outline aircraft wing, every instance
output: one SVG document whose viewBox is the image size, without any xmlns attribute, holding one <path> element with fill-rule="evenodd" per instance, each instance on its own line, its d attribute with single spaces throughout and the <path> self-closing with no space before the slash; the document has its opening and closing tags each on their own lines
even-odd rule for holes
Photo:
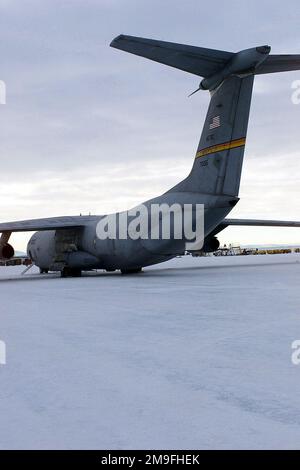
<svg viewBox="0 0 300 470">
<path fill-rule="evenodd" d="M 300 221 L 286 221 L 270 220 L 248 219 L 225 219 L 222 223 L 226 224 L 226 226 L 232 225 L 245 226 L 260 226 L 281 227 L 300 227 Z"/>
<path fill-rule="evenodd" d="M 214 235 L 220 232 L 229 226 L 255 226 L 276 227 L 300 227 L 300 221 L 287 221 L 271 220 L 249 219 L 224 219 L 216 228 L 213 232 Z"/>
<path fill-rule="evenodd" d="M 4 223 L 0 223 L 0 233 L 7 232 L 17 232 L 36 231 L 55 230 L 59 229 L 78 228 L 85 226 L 87 223 L 100 218 L 99 217 L 91 216 L 62 216 L 64 217 L 46 218 L 29 220 L 12 222 Z"/>
<path fill-rule="evenodd" d="M 78 228 L 86 226 L 87 223 L 99 220 L 102 216 L 65 216 L 61 217 L 36 219 L 4 223 L 0 223 L 0 233 L 7 232 L 15 232 L 38 231 L 55 230 L 59 229 Z M 281 227 L 300 227 L 300 221 L 285 221 L 271 220 L 249 219 L 224 219 L 215 229 L 217 233 L 229 226 L 258 226 Z"/>
<path fill-rule="evenodd" d="M 207 78 L 223 68 L 228 61 L 234 56 L 234 53 L 180 44 L 125 35 L 120 35 L 114 39 L 110 45 L 114 48 L 122 50 L 184 71 Z"/>
</svg>

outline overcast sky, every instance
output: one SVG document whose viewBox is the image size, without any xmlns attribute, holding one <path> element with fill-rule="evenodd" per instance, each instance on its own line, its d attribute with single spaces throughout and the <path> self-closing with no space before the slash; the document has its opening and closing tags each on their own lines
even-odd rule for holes
<svg viewBox="0 0 300 470">
<path fill-rule="evenodd" d="M 198 143 L 209 101 L 208 92 L 198 93 L 190 99 L 186 96 L 198 86 L 199 78 L 111 48 L 109 44 L 114 37 L 121 33 L 232 51 L 265 44 L 272 45 L 272 53 L 300 53 L 300 33 L 299 29 L 300 3 L 295 0 L 278 3 L 264 0 L 245 2 L 232 0 L 211 2 L 195 0 L 72 0 L 68 1 L 46 0 L 0 0 L 0 78 L 7 84 L 7 105 L 0 105 L 0 146 L 1 152 L 0 221 L 41 217 L 95 213 L 99 214 L 125 209 L 163 192 L 184 178 L 190 170 Z M 292 82 L 300 79 L 300 72 L 256 77 L 240 194 L 241 200 L 232 213 L 232 217 L 300 219 L 300 152 L 298 139 L 300 122 L 300 106 L 292 103 Z M 232 228 L 222 232 L 221 241 L 247 243 L 300 243 L 300 229 Z M 14 235 L 16 248 L 25 249 L 28 234 Z"/>
</svg>

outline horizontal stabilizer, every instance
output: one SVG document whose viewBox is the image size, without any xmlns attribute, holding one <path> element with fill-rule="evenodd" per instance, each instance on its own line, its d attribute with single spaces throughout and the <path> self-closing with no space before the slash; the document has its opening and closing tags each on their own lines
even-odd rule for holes
<svg viewBox="0 0 300 470">
<path fill-rule="evenodd" d="M 130 36 L 120 35 L 112 41 L 111 46 L 118 49 L 176 68 L 205 78 L 210 77 L 222 69 L 225 65 L 235 54 L 229 52 L 167 42 Z"/>
<path fill-rule="evenodd" d="M 264 74 L 280 72 L 300 70 L 300 55 L 288 54 L 290 55 L 270 55 L 270 46 L 262 46 L 242 51 L 236 53 L 180 44 L 137 37 L 125 35 L 120 35 L 112 41 L 111 46 L 118 49 L 188 72 L 212 80 L 214 87 L 210 82 L 206 84 L 204 79 L 199 89 L 211 89 L 219 84 L 230 75 Z"/>
<path fill-rule="evenodd" d="M 255 74 L 264 74 L 280 72 L 300 70 L 300 55 L 271 55 L 255 70 Z"/>
</svg>

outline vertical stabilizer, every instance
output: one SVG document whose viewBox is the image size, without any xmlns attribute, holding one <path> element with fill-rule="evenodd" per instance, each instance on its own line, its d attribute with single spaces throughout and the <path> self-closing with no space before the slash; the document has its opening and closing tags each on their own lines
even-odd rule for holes
<svg viewBox="0 0 300 470">
<path fill-rule="evenodd" d="M 189 176 L 185 181 L 186 190 L 211 194 L 237 196 L 239 189 L 242 166 L 246 139 L 254 77 L 252 75 L 244 78 L 234 76 L 227 79 L 212 93 L 211 99 L 203 130 L 192 170 Z"/>
</svg>

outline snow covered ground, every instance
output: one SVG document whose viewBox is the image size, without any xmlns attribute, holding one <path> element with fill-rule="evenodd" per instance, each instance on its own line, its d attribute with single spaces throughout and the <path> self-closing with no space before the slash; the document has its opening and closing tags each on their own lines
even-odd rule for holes
<svg viewBox="0 0 300 470">
<path fill-rule="evenodd" d="M 0 268 L 0 340 L 6 341 L 7 365 L 0 365 L 0 449 L 75 449 L 94 448 L 125 449 L 132 448 L 181 449 L 300 448 L 300 367 L 291 363 L 291 343 L 300 337 L 300 254 L 220 258 L 184 258 L 146 269 L 143 274 L 125 277 L 115 273 L 99 273 L 73 279 L 60 279 L 56 275 L 42 276 L 30 272 L 22 278 L 19 274 L 21 268 Z"/>
</svg>

